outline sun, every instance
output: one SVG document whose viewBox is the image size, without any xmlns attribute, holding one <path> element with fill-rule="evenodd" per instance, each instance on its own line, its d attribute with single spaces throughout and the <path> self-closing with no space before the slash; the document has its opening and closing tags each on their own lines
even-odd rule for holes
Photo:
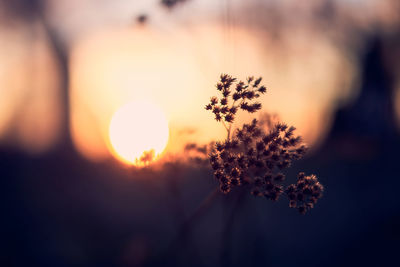
<svg viewBox="0 0 400 267">
<path fill-rule="evenodd" d="M 156 160 L 166 147 L 169 136 L 168 122 L 162 110 L 152 103 L 144 101 L 128 103 L 117 110 L 112 117 L 109 128 L 109 138 L 111 145 L 111 153 L 123 162 L 131 165 L 142 166 L 147 165 Z"/>
</svg>

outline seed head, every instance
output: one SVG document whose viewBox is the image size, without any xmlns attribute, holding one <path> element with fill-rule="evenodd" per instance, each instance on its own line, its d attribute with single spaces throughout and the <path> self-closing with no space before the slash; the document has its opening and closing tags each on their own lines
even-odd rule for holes
<svg viewBox="0 0 400 267">
<path fill-rule="evenodd" d="M 227 74 L 222 74 L 216 86 L 221 98 L 212 97 L 209 104 L 204 108 L 213 112 L 216 121 L 222 121 L 228 132 L 228 138 L 222 142 L 216 142 L 212 151 L 209 155 L 210 162 L 215 178 L 219 181 L 221 192 L 227 194 L 234 187 L 249 186 L 252 196 L 263 196 L 275 202 L 284 193 L 289 198 L 289 207 L 297 209 L 303 215 L 312 208 L 322 196 L 323 188 L 315 175 L 307 176 L 303 173 L 299 173 L 296 183 L 288 185 L 284 190 L 283 183 L 286 179 L 285 175 L 281 172 L 290 166 L 292 161 L 302 158 L 307 150 L 300 136 L 295 135 L 295 127 L 282 123 L 273 123 L 265 119 L 261 123 L 254 118 L 250 123 L 246 123 L 231 132 L 231 128 L 239 110 L 250 113 L 254 113 L 262 108 L 262 103 L 253 101 L 266 92 L 266 87 L 261 84 L 262 78 L 255 78 L 251 76 L 247 79 L 247 83 L 239 81 Z"/>
</svg>

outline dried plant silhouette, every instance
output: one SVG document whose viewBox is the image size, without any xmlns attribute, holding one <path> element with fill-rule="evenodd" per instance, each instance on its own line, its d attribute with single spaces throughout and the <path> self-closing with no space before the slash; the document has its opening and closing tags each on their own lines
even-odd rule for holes
<svg viewBox="0 0 400 267">
<path fill-rule="evenodd" d="M 235 119 L 239 111 L 254 113 L 262 108 L 261 103 L 256 101 L 261 95 L 265 94 L 267 90 L 265 86 L 261 84 L 262 78 L 249 77 L 246 82 L 240 81 L 227 74 L 222 74 L 216 87 L 221 97 L 212 96 L 210 102 L 204 108 L 212 112 L 215 120 L 222 123 L 227 132 L 227 138 L 222 142 L 217 142 L 209 155 L 209 160 L 214 173 L 214 177 L 219 181 L 221 193 L 229 193 L 232 188 L 237 187 L 249 188 L 253 196 L 262 196 L 276 202 L 283 193 L 289 198 L 289 207 L 297 209 L 303 215 L 312 208 L 322 196 L 323 188 L 314 174 L 307 176 L 302 172 L 298 174 L 298 178 L 296 184 L 291 184 L 285 188 L 283 184 L 285 176 L 281 171 L 289 167 L 293 161 L 302 158 L 308 149 L 302 142 L 301 137 L 294 134 L 295 128 L 280 122 L 268 127 L 254 118 L 250 123 L 246 123 L 236 129 L 232 129 Z"/>
<path fill-rule="evenodd" d="M 136 164 L 142 164 L 147 165 L 155 159 L 155 150 L 153 149 L 145 151 L 144 151 L 140 157 L 140 158 L 136 160 Z"/>
<path fill-rule="evenodd" d="M 212 204 L 220 191 L 226 195 L 234 188 L 241 190 L 237 196 L 234 205 L 226 219 L 222 233 L 222 240 L 220 260 L 223 265 L 229 265 L 231 234 L 235 215 L 243 204 L 248 189 L 255 196 L 262 196 L 276 202 L 283 193 L 289 200 L 289 207 L 297 209 L 303 215 L 312 208 L 322 196 L 324 189 L 314 174 L 306 176 L 302 171 L 298 175 L 296 183 L 284 187 L 285 175 L 281 172 L 290 166 L 293 161 L 303 157 L 307 149 L 300 136 L 295 135 L 295 127 L 278 122 L 277 116 L 266 113 L 262 116 L 260 121 L 255 119 L 235 129 L 233 125 L 240 111 L 254 113 L 262 109 L 262 104 L 256 100 L 267 92 L 267 88 L 261 84 L 262 78 L 249 77 L 246 82 L 240 81 L 227 74 L 222 74 L 216 87 L 221 97 L 213 96 L 205 107 L 206 110 L 211 111 L 216 121 L 222 123 L 227 132 L 226 140 L 220 142 L 214 142 L 204 145 L 190 143 L 185 146 L 186 156 L 190 163 L 211 166 L 215 177 L 219 183 L 219 187 L 209 193 L 189 217 L 183 221 L 177 235 L 165 253 L 160 259 L 184 249 L 188 249 L 190 236 L 194 225 Z"/>
</svg>

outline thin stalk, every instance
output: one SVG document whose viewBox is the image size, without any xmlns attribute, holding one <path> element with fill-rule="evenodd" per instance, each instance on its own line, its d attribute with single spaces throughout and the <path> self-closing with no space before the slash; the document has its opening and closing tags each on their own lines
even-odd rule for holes
<svg viewBox="0 0 400 267">
<path fill-rule="evenodd" d="M 180 246 L 183 243 L 187 242 L 193 229 L 195 224 L 198 220 L 209 208 L 214 201 L 214 200 L 219 194 L 218 188 L 216 188 L 209 193 L 199 205 L 193 213 L 183 222 L 177 235 L 175 239 L 171 243 L 167 251 L 164 256 L 170 255 L 172 253 L 178 250 Z"/>
<path fill-rule="evenodd" d="M 237 215 L 239 210 L 243 205 L 246 195 L 244 190 L 242 190 L 236 199 L 236 200 L 232 209 L 225 223 L 222 233 L 222 239 L 220 259 L 221 261 L 221 266 L 230 266 L 231 254 L 230 252 L 231 246 L 233 228 L 236 216 Z"/>
</svg>

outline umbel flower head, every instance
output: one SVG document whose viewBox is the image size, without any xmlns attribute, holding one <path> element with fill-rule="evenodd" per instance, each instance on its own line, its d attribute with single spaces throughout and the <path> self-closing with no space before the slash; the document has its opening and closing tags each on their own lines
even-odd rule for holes
<svg viewBox="0 0 400 267">
<path fill-rule="evenodd" d="M 266 87 L 261 84 L 262 78 L 249 77 L 246 82 L 240 81 L 227 74 L 222 74 L 216 86 L 221 95 L 219 98 L 215 96 L 210 99 L 210 103 L 204 108 L 212 112 L 216 121 L 222 122 L 227 131 L 227 137 L 225 141 L 216 143 L 209 155 L 209 159 L 215 178 L 220 182 L 220 190 L 224 193 L 228 193 L 232 188 L 243 186 L 250 188 L 251 193 L 255 196 L 262 196 L 276 202 L 283 193 L 289 198 L 289 207 L 296 208 L 300 213 L 304 214 L 313 207 L 322 195 L 323 187 L 318 181 L 315 175 L 307 176 L 303 173 L 299 173 L 297 182 L 286 187 L 282 184 L 286 178 L 282 171 L 290 166 L 293 161 L 302 158 L 308 149 L 302 142 L 301 137 L 294 134 L 295 127 L 280 123 L 273 124 L 269 129 L 265 129 L 264 124 L 260 123 L 255 119 L 235 130 L 231 136 L 232 125 L 239 110 L 252 113 L 261 109 L 261 104 L 255 100 L 266 92 Z"/>
</svg>

